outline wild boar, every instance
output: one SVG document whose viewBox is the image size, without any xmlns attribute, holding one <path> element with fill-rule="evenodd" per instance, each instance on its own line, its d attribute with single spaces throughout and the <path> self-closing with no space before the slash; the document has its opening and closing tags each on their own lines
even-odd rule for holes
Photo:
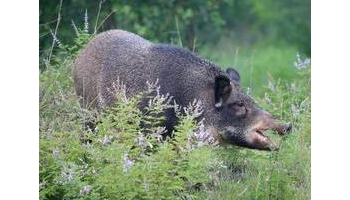
<svg viewBox="0 0 350 200">
<path fill-rule="evenodd" d="M 83 108 L 98 109 L 107 106 L 111 106 L 115 101 L 115 95 L 110 92 L 114 82 L 121 81 L 126 85 L 126 92 L 129 97 L 147 89 L 146 82 L 158 82 L 160 86 L 160 92 L 164 94 L 169 93 L 179 106 L 186 106 L 195 99 L 200 100 L 202 104 L 205 128 L 211 131 L 220 142 L 261 150 L 277 150 L 276 144 L 263 133 L 267 130 L 273 130 L 280 134 L 288 132 L 291 128 L 290 124 L 281 124 L 270 114 L 262 109 L 246 94 L 242 91 L 239 84 L 240 76 L 236 70 L 230 68 L 226 71 L 222 71 L 219 67 L 189 51 L 175 46 L 163 44 L 155 44 L 135 34 L 122 30 L 112 30 L 96 35 L 79 54 L 73 65 L 73 76 L 77 95 L 80 97 L 80 103 Z M 174 110 L 166 110 L 166 128 L 171 131 L 177 123 Z"/>
</svg>

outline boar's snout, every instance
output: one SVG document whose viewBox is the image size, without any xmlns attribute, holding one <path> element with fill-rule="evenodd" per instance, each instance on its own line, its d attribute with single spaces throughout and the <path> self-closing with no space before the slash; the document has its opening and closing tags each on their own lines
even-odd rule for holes
<svg viewBox="0 0 350 200">
<path fill-rule="evenodd" d="M 280 135 L 283 135 L 287 133 L 291 132 L 292 128 L 292 127 L 291 123 L 288 123 L 284 124 L 277 124 L 273 127 L 271 129 L 275 131 Z"/>
</svg>

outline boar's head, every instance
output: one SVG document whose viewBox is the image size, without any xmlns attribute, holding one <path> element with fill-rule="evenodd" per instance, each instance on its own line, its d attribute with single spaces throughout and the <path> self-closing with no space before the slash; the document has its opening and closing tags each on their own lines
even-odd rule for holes
<svg viewBox="0 0 350 200">
<path fill-rule="evenodd" d="M 216 118 L 215 129 L 219 137 L 222 142 L 255 149 L 264 150 L 278 150 L 278 148 L 274 142 L 266 135 L 263 133 L 267 130 L 272 130 L 281 135 L 290 131 L 292 126 L 289 124 L 281 124 L 269 113 L 260 108 L 252 99 L 251 97 L 246 94 L 240 89 L 239 82 L 240 77 L 237 71 L 233 71 L 231 69 L 226 71 L 227 74 L 216 76 L 215 81 L 215 114 Z"/>
</svg>

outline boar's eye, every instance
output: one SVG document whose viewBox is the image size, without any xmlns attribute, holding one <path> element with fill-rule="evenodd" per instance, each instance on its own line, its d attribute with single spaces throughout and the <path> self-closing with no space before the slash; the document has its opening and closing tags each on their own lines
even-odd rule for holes
<svg viewBox="0 0 350 200">
<path fill-rule="evenodd" d="M 236 102 L 235 104 L 240 107 L 244 106 L 243 102 Z"/>
<path fill-rule="evenodd" d="M 239 116 L 244 116 L 247 112 L 247 110 L 244 103 L 242 102 L 233 102 L 235 103 L 229 104 L 229 106 L 234 115 Z"/>
</svg>

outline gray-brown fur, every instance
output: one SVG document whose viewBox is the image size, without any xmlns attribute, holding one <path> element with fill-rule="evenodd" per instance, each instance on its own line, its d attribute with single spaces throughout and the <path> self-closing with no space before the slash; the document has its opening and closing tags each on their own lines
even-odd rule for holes
<svg viewBox="0 0 350 200">
<path fill-rule="evenodd" d="M 213 64 L 184 49 L 170 45 L 154 44 L 132 33 L 120 30 L 112 30 L 96 35 L 78 56 L 74 64 L 73 73 L 77 95 L 82 98 L 80 102 L 83 108 L 98 109 L 105 106 L 111 106 L 114 102 L 114 96 L 107 88 L 113 88 L 113 83 L 119 81 L 126 85 L 126 94 L 131 96 L 146 89 L 146 82 L 158 82 L 160 86 L 160 92 L 164 94 L 169 93 L 179 105 L 184 106 L 196 99 L 203 103 L 205 124 L 208 128 L 214 129 L 225 142 L 251 148 L 264 149 L 268 150 L 274 144 L 270 141 L 264 141 L 265 137 L 260 137 L 250 129 L 258 124 L 263 123 L 259 127 L 259 133 L 266 129 L 274 129 L 283 134 L 288 127 L 276 123 L 272 116 L 255 105 L 252 99 L 241 91 L 239 84 L 239 74 L 234 71 L 223 71 Z M 171 130 L 176 123 L 174 112 L 169 109 L 166 114 L 167 118 L 167 128 Z M 242 102 L 244 109 L 239 105 L 234 105 Z"/>
</svg>

